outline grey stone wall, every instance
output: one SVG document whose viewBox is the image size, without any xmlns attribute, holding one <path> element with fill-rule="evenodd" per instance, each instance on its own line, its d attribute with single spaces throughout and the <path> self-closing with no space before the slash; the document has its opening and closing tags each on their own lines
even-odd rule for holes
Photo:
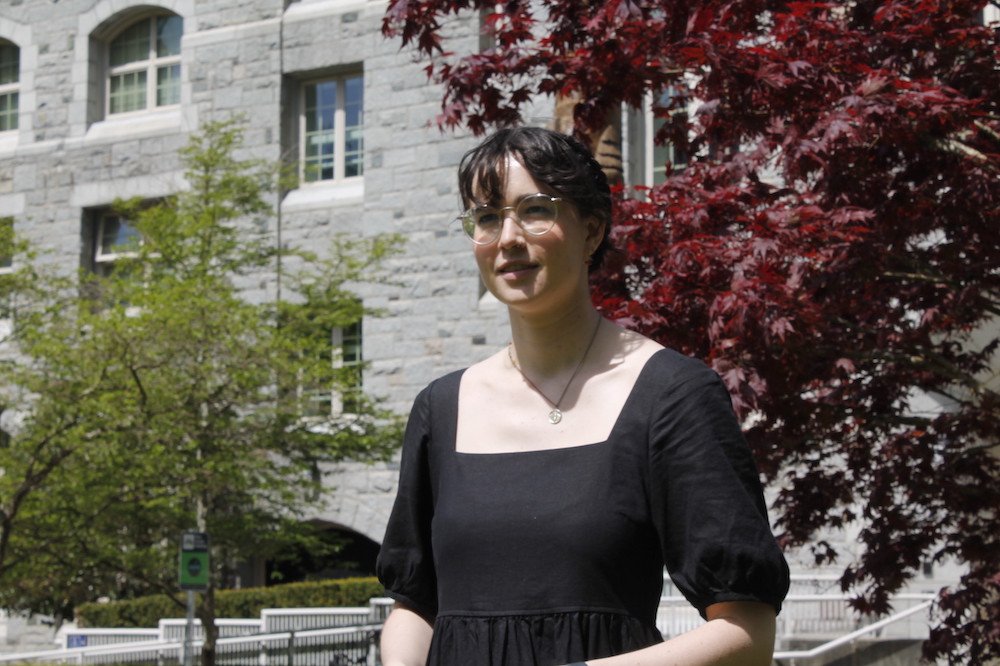
<svg viewBox="0 0 1000 666">
<path fill-rule="evenodd" d="M 363 180 L 351 183 L 303 186 L 272 202 L 279 214 L 267 222 L 269 231 L 285 245 L 323 250 L 335 233 L 366 235 L 389 232 L 406 237 L 405 251 L 388 264 L 395 285 L 357 285 L 367 305 L 385 311 L 385 316 L 364 321 L 364 356 L 372 365 L 365 378 L 366 389 L 400 414 L 406 412 L 415 394 L 433 378 L 481 359 L 506 341 L 504 309 L 480 302 L 479 281 L 467 242 L 450 222 L 458 208 L 454 174 L 461 155 L 474 142 L 468 137 L 438 131 L 435 120 L 440 108 L 440 90 L 427 83 L 422 64 L 380 34 L 384 3 L 359 0 L 302 0 L 286 4 L 281 0 L 84 0 L 13 0 L 0 4 L 0 36 L 21 48 L 20 130 L 0 135 L 0 217 L 14 216 L 17 231 L 47 253 L 48 260 L 70 272 L 80 267 L 84 251 L 81 239 L 88 209 L 110 205 L 116 197 L 161 197 L 184 187 L 177 151 L 203 122 L 240 115 L 245 119 L 245 156 L 278 161 L 292 150 L 295 101 L 300 82 L 319 75 L 357 70 L 365 75 L 365 155 Z M 102 45 L 117 28 L 155 6 L 183 16 L 181 105 L 173 108 L 112 118 L 104 118 Z M 333 493 L 328 514 L 317 517 L 380 540 L 395 487 L 395 468 L 344 465 L 328 470 Z M 275 298 L 275 275 L 261 274 L 245 282 L 249 298 Z"/>
</svg>

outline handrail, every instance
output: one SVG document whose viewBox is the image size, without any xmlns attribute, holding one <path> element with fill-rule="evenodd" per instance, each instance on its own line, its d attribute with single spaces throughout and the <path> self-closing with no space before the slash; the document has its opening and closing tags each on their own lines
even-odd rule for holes
<svg viewBox="0 0 1000 666">
<path fill-rule="evenodd" d="M 836 648 L 850 643 L 867 634 L 878 631 L 887 626 L 930 608 L 933 602 L 932 600 L 927 600 L 915 606 L 877 621 L 871 624 L 808 650 L 784 651 L 774 652 L 773 660 L 808 658 L 819 656 Z"/>
</svg>

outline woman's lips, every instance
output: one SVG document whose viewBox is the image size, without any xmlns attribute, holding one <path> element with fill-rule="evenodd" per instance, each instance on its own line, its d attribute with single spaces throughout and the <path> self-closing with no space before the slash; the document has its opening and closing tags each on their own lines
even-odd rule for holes
<svg viewBox="0 0 1000 666">
<path fill-rule="evenodd" d="M 515 280 L 525 275 L 537 267 L 535 264 L 527 262 L 506 262 L 499 267 L 497 272 L 506 280 Z"/>
</svg>

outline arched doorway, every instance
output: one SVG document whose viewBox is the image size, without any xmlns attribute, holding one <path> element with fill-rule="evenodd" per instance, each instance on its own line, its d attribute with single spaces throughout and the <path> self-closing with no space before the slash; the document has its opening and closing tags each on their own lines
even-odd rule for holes
<svg viewBox="0 0 1000 666">
<path fill-rule="evenodd" d="M 270 559 L 265 564 L 265 577 L 268 585 L 354 577 L 375 576 L 375 563 L 379 549 L 379 544 L 358 532 L 328 523 L 313 522 L 320 545 L 317 549 L 297 548 L 280 557 Z"/>
</svg>

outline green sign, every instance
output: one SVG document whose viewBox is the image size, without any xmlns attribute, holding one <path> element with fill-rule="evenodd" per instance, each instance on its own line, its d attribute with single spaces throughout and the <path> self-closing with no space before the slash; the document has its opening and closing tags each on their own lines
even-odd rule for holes
<svg viewBox="0 0 1000 666">
<path fill-rule="evenodd" d="M 209 572 L 209 557 L 208 534 L 200 532 L 187 531 L 182 533 L 179 566 L 179 572 L 180 588 L 184 590 L 204 590 L 208 588 Z"/>
</svg>

